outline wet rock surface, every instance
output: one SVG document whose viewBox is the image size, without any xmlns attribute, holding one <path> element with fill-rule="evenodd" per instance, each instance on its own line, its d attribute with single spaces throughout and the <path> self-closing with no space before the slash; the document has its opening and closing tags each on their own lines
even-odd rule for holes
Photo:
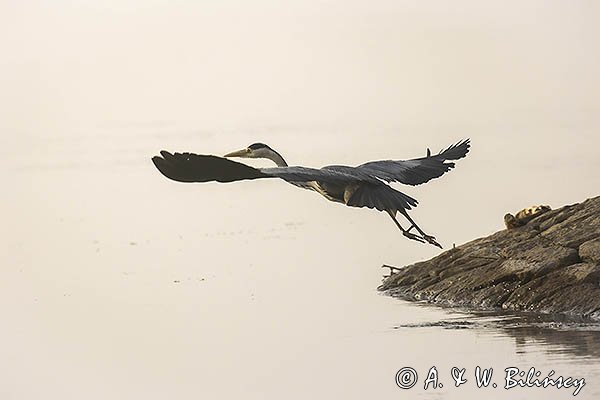
<svg viewBox="0 0 600 400">
<path fill-rule="evenodd" d="M 486 309 L 524 310 L 543 313 L 564 314 L 600 320 L 600 196 L 574 205 L 567 206 L 541 214 L 522 227 L 500 231 L 487 237 L 477 239 L 447 251 L 432 259 L 393 270 L 393 274 L 385 280 L 379 289 L 393 296 L 416 300 L 423 300 L 442 305 Z"/>
</svg>

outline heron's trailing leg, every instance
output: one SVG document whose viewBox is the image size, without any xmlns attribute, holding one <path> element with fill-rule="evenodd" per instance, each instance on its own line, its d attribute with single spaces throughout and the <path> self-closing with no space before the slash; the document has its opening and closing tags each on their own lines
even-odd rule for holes
<svg viewBox="0 0 600 400">
<path fill-rule="evenodd" d="M 425 243 L 425 239 L 417 235 L 413 234 L 409 232 L 411 230 L 406 230 L 400 225 L 395 216 L 395 212 L 389 211 L 387 211 L 390 216 L 393 220 L 398 228 L 401 230 L 404 236 L 410 239 L 418 241 L 422 243 Z"/>
<path fill-rule="evenodd" d="M 429 243 L 440 248 L 442 248 L 442 247 L 436 240 L 434 236 L 428 235 L 424 233 L 421 229 L 408 214 L 405 210 L 399 210 L 412 225 L 407 232 L 411 230 L 413 227 L 421 234 L 423 239 Z"/>
</svg>

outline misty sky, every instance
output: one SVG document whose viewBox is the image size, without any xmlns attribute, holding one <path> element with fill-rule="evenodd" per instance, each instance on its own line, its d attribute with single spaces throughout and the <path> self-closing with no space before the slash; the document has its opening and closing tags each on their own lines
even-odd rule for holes
<svg viewBox="0 0 600 400">
<path fill-rule="evenodd" d="M 3 1 L 0 6 L 2 103 L 2 131 L 40 135 L 61 130 L 87 131 L 97 124 L 165 122 L 221 129 L 278 126 L 357 126 L 381 127 L 448 124 L 480 129 L 499 124 L 550 126 L 567 125 L 575 130 L 597 125 L 600 90 L 598 75 L 600 56 L 598 19 L 600 4 L 593 1 L 458 1 L 450 2 L 380 1 L 372 2 L 350 1 L 223 1 L 78 1 Z"/>
</svg>

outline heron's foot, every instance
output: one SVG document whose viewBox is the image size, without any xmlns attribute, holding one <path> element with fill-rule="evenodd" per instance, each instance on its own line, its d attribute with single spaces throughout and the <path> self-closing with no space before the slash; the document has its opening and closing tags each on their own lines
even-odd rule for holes
<svg viewBox="0 0 600 400">
<path fill-rule="evenodd" d="M 428 235 L 424 234 L 426 235 L 423 235 L 423 239 L 429 243 L 441 249 L 443 247 L 436 241 L 435 237 Z"/>
<path fill-rule="evenodd" d="M 425 239 L 422 237 L 415 234 L 413 234 L 408 231 L 403 231 L 403 235 L 408 238 L 414 240 L 421 242 L 421 243 L 425 243 Z"/>
</svg>

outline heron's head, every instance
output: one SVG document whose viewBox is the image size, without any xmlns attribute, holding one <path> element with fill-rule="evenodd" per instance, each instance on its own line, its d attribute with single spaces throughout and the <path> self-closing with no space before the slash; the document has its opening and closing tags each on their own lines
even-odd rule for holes
<svg viewBox="0 0 600 400">
<path fill-rule="evenodd" d="M 269 159 L 275 162 L 279 167 L 287 166 L 287 164 L 281 155 L 267 145 L 262 143 L 254 143 L 246 148 L 226 154 L 224 157 L 230 157 L 253 158 L 264 158 Z"/>
<path fill-rule="evenodd" d="M 231 157 L 254 158 L 268 158 L 267 155 L 271 152 L 275 152 L 268 145 L 261 143 L 254 143 L 244 149 L 239 150 L 226 154 L 225 157 Z"/>
</svg>

